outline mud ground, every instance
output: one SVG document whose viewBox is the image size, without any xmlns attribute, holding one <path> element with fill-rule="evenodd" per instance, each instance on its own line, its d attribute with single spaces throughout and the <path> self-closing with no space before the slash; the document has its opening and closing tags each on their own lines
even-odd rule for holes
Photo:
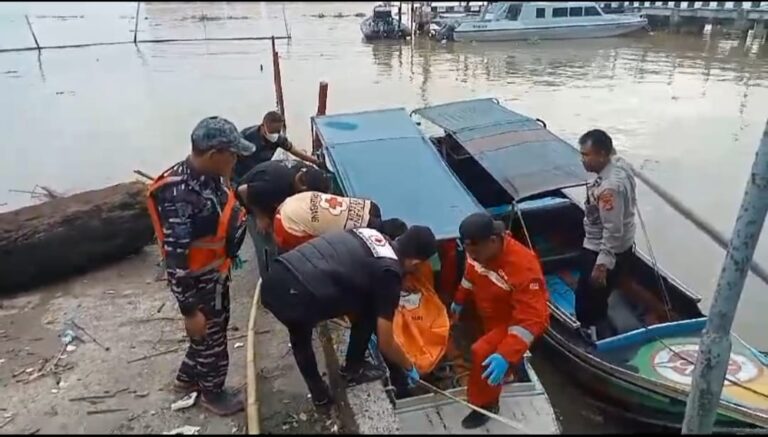
<svg viewBox="0 0 768 437">
<path fill-rule="evenodd" d="M 186 339 L 175 302 L 166 287 L 156 248 L 149 245 L 139 254 L 94 272 L 19 295 L 0 299 L 0 405 L 0 433 L 163 433 L 186 425 L 200 427 L 200 434 L 237 434 L 245 432 L 245 417 L 243 413 L 227 418 L 212 415 L 198 405 L 185 410 L 171 411 L 171 404 L 182 397 L 169 389 L 185 350 Z M 256 327 L 261 433 L 323 433 L 340 432 L 334 411 L 319 414 L 313 409 L 289 348 L 286 330 L 261 308 Z M 230 369 L 227 385 L 245 388 L 245 352 L 247 320 L 258 275 L 249 240 L 240 255 L 247 260 L 244 269 L 235 272 L 231 289 L 232 309 L 229 337 Z M 59 336 L 69 328 L 79 336 L 66 351 Z M 110 350 L 104 349 L 73 325 L 72 320 Z M 168 353 L 130 362 L 160 352 Z M 318 344 L 318 360 L 323 362 Z"/>
</svg>

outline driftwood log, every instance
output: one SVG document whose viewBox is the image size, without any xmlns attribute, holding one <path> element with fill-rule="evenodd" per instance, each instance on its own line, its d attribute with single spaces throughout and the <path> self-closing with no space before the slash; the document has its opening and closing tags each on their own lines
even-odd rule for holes
<svg viewBox="0 0 768 437">
<path fill-rule="evenodd" d="M 116 261 L 139 251 L 153 241 L 154 233 L 146 207 L 147 185 L 139 181 L 119 184 L 104 188 L 55 199 L 39 204 L 0 214 L 0 294 L 23 290 L 72 275 L 82 273 L 109 262 Z"/>
</svg>

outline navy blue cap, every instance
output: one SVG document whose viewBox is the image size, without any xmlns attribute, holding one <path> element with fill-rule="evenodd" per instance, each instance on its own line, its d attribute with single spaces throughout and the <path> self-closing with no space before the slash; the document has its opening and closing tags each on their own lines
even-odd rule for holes
<svg viewBox="0 0 768 437">
<path fill-rule="evenodd" d="M 255 151 L 256 146 L 250 142 L 244 139 L 234 124 L 227 119 L 216 116 L 212 116 L 204 119 L 199 122 L 192 131 L 191 138 L 193 149 L 198 151 L 221 150 L 230 150 L 240 155 L 250 155 Z"/>
</svg>

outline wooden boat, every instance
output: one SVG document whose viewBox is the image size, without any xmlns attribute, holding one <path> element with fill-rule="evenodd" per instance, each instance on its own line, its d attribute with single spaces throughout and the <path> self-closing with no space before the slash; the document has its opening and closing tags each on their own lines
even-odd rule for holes
<svg viewBox="0 0 768 437">
<path fill-rule="evenodd" d="M 414 111 L 415 115 L 443 130 L 443 134 L 431 139 L 449 166 L 483 207 L 505 221 L 519 240 L 531 244 L 541 258 L 550 294 L 551 325 L 544 337 L 546 348 L 569 375 L 606 404 L 636 420 L 678 429 L 682 423 L 700 336 L 707 320 L 698 305 L 701 298 L 663 269 L 657 268 L 649 257 L 637 250 L 630 285 L 613 293 L 609 302 L 609 318 L 615 333 L 594 343 L 580 333 L 574 310 L 574 291 L 577 279 L 576 261 L 583 241 L 583 203 L 568 189 L 584 185 L 587 179 L 577 149 L 551 133 L 543 122 L 509 110 L 493 99 L 480 99 L 433 106 Z M 716 424 L 717 432 L 764 432 L 768 424 L 768 359 L 733 334 L 733 348 Z"/>
<path fill-rule="evenodd" d="M 355 113 L 313 117 L 312 128 L 320 144 L 319 152 L 328 167 L 335 174 L 336 190 L 339 194 L 374 199 L 386 217 L 398 217 L 410 224 L 429 225 L 440 242 L 454 243 L 457 237 L 459 224 L 465 216 L 483 209 L 456 178 L 427 138 L 423 135 L 404 109 L 398 108 Z M 526 356 L 515 374 L 515 379 L 505 383 L 501 400 L 501 415 L 510 417 L 530 433 L 559 433 L 559 425 L 548 398 Z M 463 433 L 460 422 L 469 408 L 431 392 L 392 393 L 400 431 L 407 434 L 436 433 Z M 468 354 L 469 331 L 460 330 L 452 336 L 458 352 L 446 354 L 454 361 L 443 366 L 444 370 L 423 377 L 455 397 L 464 398 L 466 376 L 458 373 Z M 506 434 L 518 431 L 501 422 L 492 420 L 483 428 L 474 431 L 491 434 Z M 437 275 L 449 270 L 449 263 L 456 260 L 442 252 Z M 381 360 L 376 350 L 372 349 L 372 357 Z"/>
</svg>

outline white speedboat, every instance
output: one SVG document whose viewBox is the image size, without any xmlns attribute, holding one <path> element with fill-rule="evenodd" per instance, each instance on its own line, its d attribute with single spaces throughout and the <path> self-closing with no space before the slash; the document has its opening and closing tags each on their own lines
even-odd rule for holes
<svg viewBox="0 0 768 437">
<path fill-rule="evenodd" d="M 604 14 L 596 2 L 496 2 L 489 5 L 478 20 L 458 22 L 450 33 L 455 41 L 502 41 L 540 39 L 572 39 L 610 37 L 632 32 L 647 26 L 647 20 L 639 15 L 631 14 Z"/>
</svg>

